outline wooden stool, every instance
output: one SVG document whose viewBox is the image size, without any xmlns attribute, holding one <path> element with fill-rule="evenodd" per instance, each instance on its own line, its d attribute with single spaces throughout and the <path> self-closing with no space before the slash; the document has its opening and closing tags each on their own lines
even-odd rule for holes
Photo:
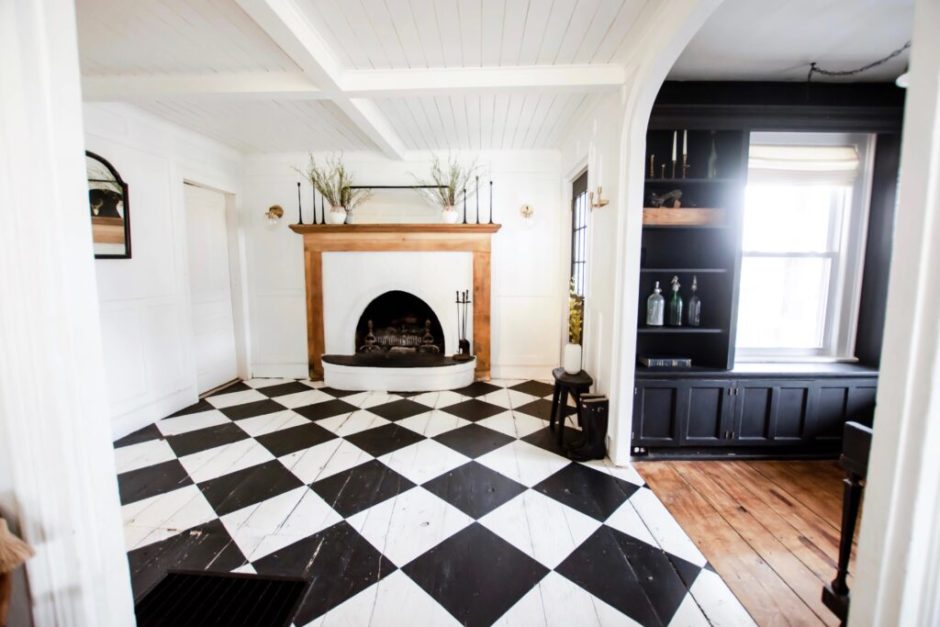
<svg viewBox="0 0 940 627">
<path fill-rule="evenodd" d="M 564 426 L 568 395 L 572 395 L 575 401 L 579 422 L 581 410 L 581 394 L 588 392 L 593 384 L 593 379 L 583 370 L 573 375 L 566 373 L 564 369 L 560 367 L 552 370 L 554 382 L 552 405 L 550 420 L 550 429 L 554 430 L 557 416 L 559 424 L 557 435 L 559 445 L 563 445 Z"/>
</svg>

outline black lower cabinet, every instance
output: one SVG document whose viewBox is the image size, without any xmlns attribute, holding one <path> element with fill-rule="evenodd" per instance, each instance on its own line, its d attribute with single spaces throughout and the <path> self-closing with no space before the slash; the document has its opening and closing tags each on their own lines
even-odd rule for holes
<svg viewBox="0 0 940 627">
<path fill-rule="evenodd" d="M 820 454 L 837 453 L 841 442 L 842 426 L 849 418 L 871 425 L 877 381 L 875 376 L 838 379 L 828 378 L 694 378 L 686 376 L 673 378 L 637 378 L 635 390 L 633 447 L 634 455 L 653 451 L 670 452 L 716 450 L 747 450 L 759 454 L 762 449 L 769 453 Z"/>
</svg>

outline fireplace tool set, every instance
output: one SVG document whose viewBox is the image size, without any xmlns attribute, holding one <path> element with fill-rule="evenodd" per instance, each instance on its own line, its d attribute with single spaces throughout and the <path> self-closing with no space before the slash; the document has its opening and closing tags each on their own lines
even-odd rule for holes
<svg viewBox="0 0 940 627">
<path fill-rule="evenodd" d="M 470 343 L 467 337 L 467 322 L 469 310 L 468 306 L 471 302 L 469 295 L 469 290 L 462 291 L 464 292 L 456 291 L 456 298 L 459 340 L 457 353 L 452 357 L 457 361 L 468 361 L 473 359 Z"/>
</svg>

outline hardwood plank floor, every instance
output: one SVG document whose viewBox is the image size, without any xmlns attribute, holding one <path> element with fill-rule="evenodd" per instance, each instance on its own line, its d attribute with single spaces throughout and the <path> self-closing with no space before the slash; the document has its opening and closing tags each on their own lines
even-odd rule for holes
<svg viewBox="0 0 940 627">
<path fill-rule="evenodd" d="M 822 586 L 835 576 L 841 519 L 843 473 L 835 462 L 785 461 L 653 461 L 634 463 L 637 470 L 695 543 L 759 625 L 838 625 L 838 620 L 821 602 Z"/>
</svg>

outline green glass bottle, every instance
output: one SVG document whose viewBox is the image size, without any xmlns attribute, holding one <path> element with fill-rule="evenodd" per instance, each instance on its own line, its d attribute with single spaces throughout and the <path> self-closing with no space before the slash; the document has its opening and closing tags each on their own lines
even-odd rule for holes
<svg viewBox="0 0 940 627">
<path fill-rule="evenodd" d="M 668 317 L 670 326 L 678 327 L 682 327 L 683 301 L 679 293 L 680 286 L 677 275 L 671 279 L 672 287 L 672 295 L 669 302 L 669 313 Z"/>
<path fill-rule="evenodd" d="M 688 302 L 687 320 L 689 327 L 699 327 L 701 323 L 701 301 L 697 293 L 697 276 L 693 275 L 691 290 L 692 294 Z"/>
</svg>

